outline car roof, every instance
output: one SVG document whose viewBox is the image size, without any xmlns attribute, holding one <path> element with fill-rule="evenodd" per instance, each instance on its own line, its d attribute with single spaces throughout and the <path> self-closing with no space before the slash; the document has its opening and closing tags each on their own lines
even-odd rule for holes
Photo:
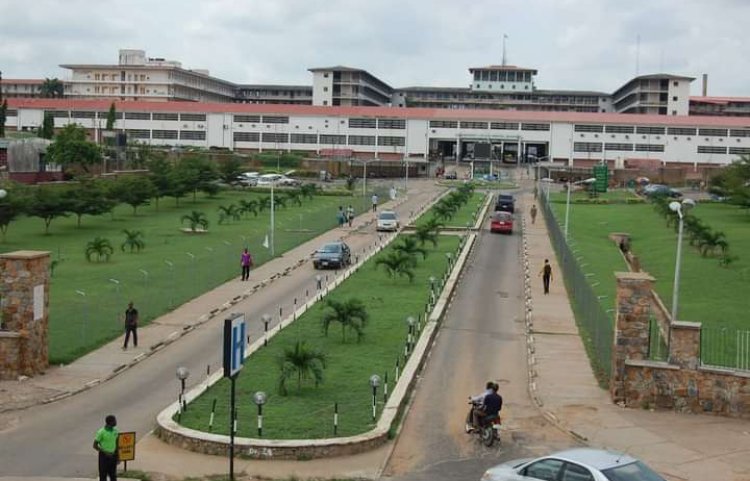
<svg viewBox="0 0 750 481">
<path fill-rule="evenodd" d="M 390 214 L 397 215 L 395 211 L 391 210 L 384 210 L 380 212 L 379 215 L 388 214 Z"/>
<path fill-rule="evenodd" d="M 498 198 L 501 199 L 512 199 L 514 198 L 512 194 L 504 194 L 500 193 L 502 194 L 498 194 Z"/>
<path fill-rule="evenodd" d="M 636 459 L 626 454 L 605 450 L 589 448 L 576 448 L 555 453 L 549 456 L 555 458 L 586 465 L 597 469 L 601 471 L 607 469 L 636 462 Z"/>
</svg>

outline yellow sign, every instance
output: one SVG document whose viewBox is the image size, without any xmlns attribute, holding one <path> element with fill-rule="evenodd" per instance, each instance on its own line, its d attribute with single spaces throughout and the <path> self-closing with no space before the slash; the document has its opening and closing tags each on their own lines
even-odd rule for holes
<svg viewBox="0 0 750 481">
<path fill-rule="evenodd" d="M 120 461 L 131 461 L 135 459 L 136 432 L 123 432 L 119 433 L 118 440 L 118 453 Z"/>
</svg>

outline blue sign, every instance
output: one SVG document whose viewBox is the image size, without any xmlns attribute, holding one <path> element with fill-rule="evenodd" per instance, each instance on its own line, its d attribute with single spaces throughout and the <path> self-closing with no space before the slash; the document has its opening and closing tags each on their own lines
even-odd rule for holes
<svg viewBox="0 0 750 481">
<path fill-rule="evenodd" d="M 230 318 L 225 319 L 224 330 L 223 366 L 225 377 L 233 377 L 242 369 L 244 362 L 245 354 L 247 347 L 247 326 L 243 314 L 233 314 Z"/>
</svg>

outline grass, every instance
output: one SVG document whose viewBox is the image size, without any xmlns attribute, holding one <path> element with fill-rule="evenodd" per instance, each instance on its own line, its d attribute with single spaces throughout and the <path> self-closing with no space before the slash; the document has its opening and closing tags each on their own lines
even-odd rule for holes
<svg viewBox="0 0 750 481">
<path fill-rule="evenodd" d="M 640 259 L 643 269 L 656 278 L 655 289 L 668 309 L 671 309 L 673 280 L 676 254 L 676 234 L 655 211 L 651 204 L 637 205 L 577 205 L 571 209 L 569 229 L 572 247 L 580 257 L 579 262 L 585 272 L 595 274 L 590 278 L 596 295 L 606 295 L 605 308 L 614 308 L 615 286 L 613 272 L 627 269 L 615 243 L 608 239 L 608 234 L 614 232 L 626 232 L 631 234 L 631 249 Z M 750 217 L 738 208 L 722 204 L 701 204 L 692 212 L 713 228 L 725 232 L 733 254 L 740 258 L 729 268 L 720 268 L 717 257 L 703 257 L 685 239 L 682 257 L 679 314 L 679 320 L 702 322 L 704 326 L 743 329 L 750 329 L 750 322 L 746 317 L 746 304 L 750 291 Z M 552 204 L 558 219 L 564 219 L 565 203 Z"/>
<path fill-rule="evenodd" d="M 605 193 L 598 193 L 596 197 L 590 197 L 588 192 L 584 190 L 573 190 L 571 193 L 571 202 L 576 203 L 638 203 L 642 202 L 641 198 L 636 195 L 631 191 L 626 189 L 610 189 Z M 550 193 L 550 199 L 554 202 L 566 202 L 566 192 L 560 192 Z"/>
<path fill-rule="evenodd" d="M 122 334 L 121 314 L 129 300 L 133 300 L 141 315 L 142 325 L 196 296 L 238 275 L 240 250 L 248 245 L 257 265 L 270 259 L 269 251 L 261 246 L 270 224 L 270 211 L 260 212 L 257 218 L 250 214 L 241 220 L 219 225 L 217 207 L 261 195 L 237 191 L 223 191 L 218 198 L 199 197 L 195 203 L 190 199 L 183 199 L 177 207 L 173 199 L 161 199 L 159 211 L 154 206 L 142 207 L 135 216 L 129 206 L 119 206 L 112 216 L 85 217 L 79 229 L 73 217 L 58 219 L 51 224 L 50 235 L 44 235 L 43 222 L 37 218 L 19 218 L 10 225 L 5 243 L 0 244 L 0 251 L 5 252 L 23 249 L 51 251 L 55 266 L 50 288 L 50 361 L 55 364 L 69 362 Z M 359 213 L 362 208 L 355 197 L 318 196 L 311 200 L 304 200 L 303 205 L 276 209 L 276 254 L 280 254 L 335 226 L 337 207 L 353 202 Z M 87 262 L 84 255 L 85 244 L 96 236 L 108 238 L 116 251 L 109 262 Z M 204 211 L 210 222 L 207 234 L 187 234 L 181 231 L 180 217 L 193 210 Z M 121 252 L 120 245 L 124 239 L 122 229 L 136 229 L 143 231 L 146 248 L 139 253 Z"/>
<path fill-rule="evenodd" d="M 451 219 L 444 221 L 445 227 L 466 227 L 467 223 L 470 222 L 474 225 L 474 214 L 478 213 L 486 198 L 487 194 L 484 192 L 474 192 L 468 202 L 461 207 L 454 215 Z M 433 209 L 431 208 L 414 223 L 415 227 L 421 225 L 427 222 L 432 216 Z"/>
<path fill-rule="evenodd" d="M 429 276 L 441 277 L 446 268 L 445 252 L 455 252 L 460 238 L 453 236 L 441 236 L 437 248 L 428 245 L 430 253 L 426 261 L 420 261 L 416 269 L 414 283 L 402 278 L 390 279 L 383 270 L 374 268 L 374 258 L 329 295 L 332 299 L 343 300 L 356 297 L 364 302 L 370 317 L 362 342 L 343 343 L 339 329 L 333 325 L 328 337 L 323 336 L 320 321 L 324 309 L 321 302 L 272 339 L 268 346 L 250 356 L 236 383 L 239 401 L 239 436 L 256 437 L 256 408 L 250 400 L 254 392 L 265 391 L 270 397 L 264 408 L 264 437 L 277 439 L 314 438 L 333 437 L 333 422 L 334 402 L 339 406 L 339 436 L 355 435 L 372 429 L 371 401 L 372 391 L 367 381 L 372 374 L 378 374 L 383 378 L 388 372 L 390 388 L 394 385 L 394 369 L 398 358 L 402 366 L 407 327 L 405 320 L 410 315 L 415 317 L 422 313 L 429 294 Z M 298 393 L 295 382 L 289 386 L 289 396 L 277 395 L 278 366 L 277 359 L 284 347 L 292 345 L 299 339 L 326 353 L 328 360 L 323 383 L 316 389 L 310 381 Z M 186 427 L 207 431 L 212 400 L 217 399 L 216 423 L 213 432 L 228 434 L 229 381 L 223 379 L 190 405 L 181 422 Z M 382 410 L 383 394 L 382 387 L 378 392 L 378 408 Z"/>
</svg>

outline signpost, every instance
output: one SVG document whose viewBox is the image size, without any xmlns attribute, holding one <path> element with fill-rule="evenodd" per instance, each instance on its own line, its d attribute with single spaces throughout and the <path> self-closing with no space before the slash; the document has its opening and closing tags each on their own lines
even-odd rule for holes
<svg viewBox="0 0 750 481">
<path fill-rule="evenodd" d="M 224 327 L 223 350 L 223 359 L 224 377 L 228 377 L 231 383 L 230 398 L 230 458 L 229 477 L 230 481 L 234 481 L 234 442 L 236 431 L 236 395 L 235 384 L 236 378 L 243 366 L 248 339 L 247 338 L 247 326 L 245 320 L 244 315 L 235 313 L 225 320 Z"/>
<path fill-rule="evenodd" d="M 118 452 L 119 460 L 124 462 L 124 471 L 127 471 L 127 462 L 135 459 L 136 432 L 120 432 L 118 438 Z"/>
<path fill-rule="evenodd" d="M 608 166 L 605 164 L 601 164 L 593 166 L 593 176 L 596 180 L 594 183 L 594 191 L 598 193 L 605 193 L 607 192 L 609 172 L 608 171 Z"/>
</svg>

